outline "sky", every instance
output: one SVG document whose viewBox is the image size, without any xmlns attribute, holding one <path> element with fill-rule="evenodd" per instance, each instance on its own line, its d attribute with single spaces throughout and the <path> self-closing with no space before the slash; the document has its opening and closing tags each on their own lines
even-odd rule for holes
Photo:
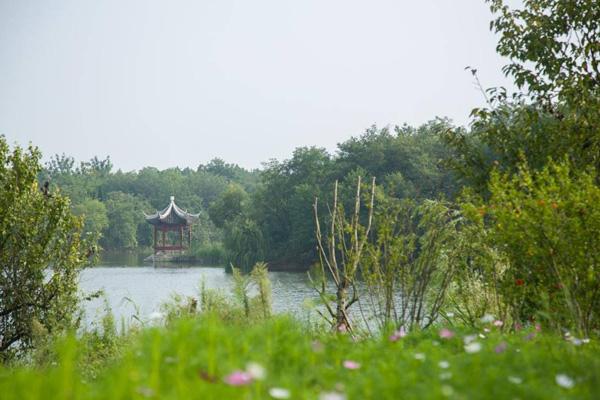
<svg viewBox="0 0 600 400">
<path fill-rule="evenodd" d="M 500 70 L 506 62 L 495 53 L 497 38 L 489 30 L 490 12 L 484 0 L 292 0 L 47 0 L 0 0 L 0 132 L 13 144 L 39 146 L 46 160 L 54 154 L 64 153 L 80 161 L 109 155 L 115 167 L 128 171 L 145 167 L 195 167 L 217 157 L 247 168 L 257 168 L 267 159 L 289 159 L 295 147 L 316 145 L 335 152 L 336 144 L 363 133 L 372 123 L 381 126 L 403 124 L 420 125 L 437 116 L 450 118 L 458 125 L 468 124 L 470 110 L 485 103 L 466 66 L 476 67 L 484 87 L 511 86 Z"/>
</svg>

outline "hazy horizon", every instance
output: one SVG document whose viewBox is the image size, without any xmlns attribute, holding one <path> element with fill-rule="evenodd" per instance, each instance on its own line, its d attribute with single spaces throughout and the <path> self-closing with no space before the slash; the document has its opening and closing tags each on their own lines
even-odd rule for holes
<svg viewBox="0 0 600 400">
<path fill-rule="evenodd" d="M 287 2 L 274 0 L 251 2 L 231 0 L 213 3 L 186 1 L 87 1 L 61 0 L 46 2 L 0 0 L 0 134 L 23 146 L 31 142 L 42 150 L 45 160 L 62 152 L 80 161 L 109 155 L 116 169 L 128 171 L 148 166 L 194 168 L 216 157 L 252 170 L 271 158 L 287 159 L 296 147 L 313 145 L 335 151 L 336 144 L 363 132 L 374 123 L 379 126 L 408 124 L 417 126 L 438 116 L 451 118 L 457 125 L 467 125 L 470 109 L 484 104 L 484 99 L 465 66 L 477 67 L 483 86 L 511 86 L 500 70 L 506 62 L 495 53 L 496 38 L 489 30 L 490 13 L 484 1 L 425 1 L 421 2 L 373 1 Z"/>
</svg>

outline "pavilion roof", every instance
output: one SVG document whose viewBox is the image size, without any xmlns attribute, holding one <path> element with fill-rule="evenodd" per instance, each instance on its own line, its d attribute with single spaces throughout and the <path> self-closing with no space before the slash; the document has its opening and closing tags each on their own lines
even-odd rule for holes
<svg viewBox="0 0 600 400">
<path fill-rule="evenodd" d="M 200 214 L 195 214 L 189 213 L 176 205 L 174 196 L 171 196 L 169 205 L 162 210 L 149 215 L 144 213 L 145 218 L 147 222 L 153 225 L 190 225 L 198 220 Z"/>
</svg>

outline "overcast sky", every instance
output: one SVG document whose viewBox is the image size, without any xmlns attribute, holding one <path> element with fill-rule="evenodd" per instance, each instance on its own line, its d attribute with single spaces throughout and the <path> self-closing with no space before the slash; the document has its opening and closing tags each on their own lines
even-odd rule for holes
<svg viewBox="0 0 600 400">
<path fill-rule="evenodd" d="M 476 66 L 485 87 L 508 84 L 500 69 L 505 62 L 495 54 L 496 39 L 488 29 L 491 16 L 484 0 L 342 0 L 136 0 L 47 0 L 0 0 L 0 132 L 12 143 L 26 145 L 29 141 L 41 148 L 46 159 L 57 152 L 73 156 L 79 161 L 109 155 L 117 168 L 128 170 L 149 166 L 164 168 L 173 166 L 194 167 L 217 156 L 250 169 L 271 158 L 287 159 L 296 146 L 318 145 L 333 151 L 337 143 L 362 133 L 369 125 L 421 124 L 437 116 L 447 116 L 459 124 L 467 124 L 470 110 L 484 101 L 465 65 Z"/>
</svg>

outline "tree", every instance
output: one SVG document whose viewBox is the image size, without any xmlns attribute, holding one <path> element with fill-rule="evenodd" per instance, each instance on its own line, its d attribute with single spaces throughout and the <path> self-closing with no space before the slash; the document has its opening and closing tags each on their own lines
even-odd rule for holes
<svg viewBox="0 0 600 400">
<path fill-rule="evenodd" d="M 143 218 L 144 203 L 134 196 L 126 193 L 118 192 L 110 192 L 106 204 L 107 214 L 110 222 L 109 226 L 105 229 L 101 242 L 103 246 L 109 249 L 121 248 L 122 249 L 131 249 L 137 247 L 138 242 L 137 237 L 138 226 L 143 223 L 146 224 Z"/>
<path fill-rule="evenodd" d="M 84 232 L 92 233 L 97 235 L 101 234 L 104 229 L 108 227 L 109 222 L 106 207 L 103 203 L 95 199 L 88 199 L 77 205 L 73 206 L 73 215 L 84 217 Z"/>
<path fill-rule="evenodd" d="M 55 333 L 77 326 L 76 313 L 78 309 L 77 282 L 78 272 L 86 263 L 93 248 L 93 238 L 82 236 L 83 221 L 71 213 L 69 200 L 57 191 L 50 191 L 47 186 L 38 187 L 37 176 L 41 170 L 39 150 L 31 146 L 26 150 L 15 146 L 11 152 L 4 137 L 0 137 L 0 359 L 7 360 L 19 355 L 34 346 L 36 335 L 43 332 Z"/>
<path fill-rule="evenodd" d="M 524 160 L 533 170 L 542 170 L 549 158 L 556 160 L 567 158 L 578 170 L 591 166 L 600 172 L 600 9 L 596 0 L 533 0 L 525 2 L 521 8 L 511 9 L 501 0 L 487 0 L 495 17 L 490 27 L 499 37 L 497 52 L 510 60 L 503 70 L 506 75 L 512 78 L 519 91 L 511 95 L 503 88 L 492 88 L 485 92 L 489 107 L 472 111 L 473 120 L 471 134 L 450 130 L 446 138 L 455 151 L 452 163 L 468 183 L 473 185 L 481 192 L 485 192 L 493 168 L 515 174 Z"/>
</svg>

